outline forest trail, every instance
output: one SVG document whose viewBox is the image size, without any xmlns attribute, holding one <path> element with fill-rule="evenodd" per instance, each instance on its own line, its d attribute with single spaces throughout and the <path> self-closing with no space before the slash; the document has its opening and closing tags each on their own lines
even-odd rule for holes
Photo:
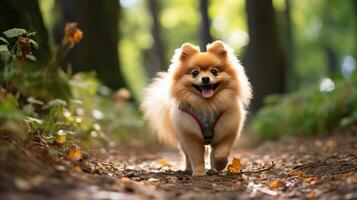
<svg viewBox="0 0 357 200">
<path fill-rule="evenodd" d="M 233 153 L 241 158 L 241 162 L 243 174 L 233 174 L 225 172 L 215 172 L 209 171 L 207 176 L 201 177 L 192 177 L 188 174 L 178 170 L 182 164 L 180 154 L 175 150 L 165 150 L 139 145 L 128 147 L 124 146 L 109 150 L 102 149 L 98 151 L 85 153 L 78 161 L 67 161 L 59 160 L 38 166 L 37 172 L 20 177 L 10 177 L 2 168 L 0 174 L 0 199 L 24 199 L 28 200 L 37 199 L 140 199 L 247 199 L 285 199 L 289 198 L 302 199 L 357 199 L 357 131 L 356 126 L 342 134 L 333 134 L 327 137 L 284 139 L 276 141 L 270 141 L 253 148 L 239 143 Z M 30 161 L 26 167 L 31 168 L 31 163 L 36 161 Z"/>
</svg>

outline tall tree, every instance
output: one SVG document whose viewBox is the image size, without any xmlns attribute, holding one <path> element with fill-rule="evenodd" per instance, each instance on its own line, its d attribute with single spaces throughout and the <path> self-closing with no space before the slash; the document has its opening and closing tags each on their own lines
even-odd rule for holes
<svg viewBox="0 0 357 200">
<path fill-rule="evenodd" d="M 164 49 L 164 45 L 162 41 L 161 32 L 161 28 L 159 20 L 159 16 L 161 8 L 160 2 L 157 0 L 149 0 L 148 5 L 152 19 L 151 32 L 153 40 L 153 45 L 151 49 L 149 51 L 149 55 L 148 64 L 146 70 L 150 78 L 155 76 L 155 74 L 159 71 L 161 71 L 167 68 L 167 63 L 165 59 Z"/>
<path fill-rule="evenodd" d="M 86 71 L 95 70 L 100 80 L 113 89 L 126 86 L 124 80 L 120 67 L 118 48 L 119 26 L 119 14 L 120 6 L 118 0 L 107 0 L 103 1 L 91 0 L 62 0 L 62 6 L 63 14 L 61 22 L 58 29 L 63 30 L 65 22 L 72 21 L 77 22 L 79 27 L 83 32 L 83 39 L 76 49 L 70 52 L 67 61 L 74 65 L 74 71 Z"/>
<path fill-rule="evenodd" d="M 295 67 L 294 57 L 295 53 L 294 42 L 293 27 L 291 15 L 292 4 L 293 0 L 285 0 L 285 2 L 284 21 L 283 30 L 285 42 L 285 50 L 283 50 L 287 53 L 285 54 L 286 58 L 286 90 L 293 90 L 297 88 L 299 83 L 299 79 L 296 72 Z"/>
<path fill-rule="evenodd" d="M 338 72 L 338 56 L 336 52 L 333 47 L 332 48 L 330 44 L 325 44 L 327 43 L 323 44 L 323 50 L 325 51 L 327 63 L 327 68 L 329 75 L 333 75 Z"/>
<path fill-rule="evenodd" d="M 357 0 L 352 0 L 353 7 L 353 11 L 355 18 L 354 23 L 355 21 L 355 28 L 354 26 L 355 30 L 355 43 L 357 43 Z M 357 44 L 355 47 L 355 59 L 357 59 Z"/>
<path fill-rule="evenodd" d="M 275 16 L 275 12 L 272 4 L 272 0 L 246 0 L 246 7 L 248 23 L 249 36 L 250 40 L 246 51 L 243 60 L 247 70 L 247 73 L 252 83 L 254 91 L 254 98 L 252 106 L 253 111 L 255 111 L 262 106 L 263 100 L 267 95 L 275 93 L 281 93 L 285 91 L 285 57 L 278 33 L 277 24 Z"/>
<path fill-rule="evenodd" d="M 321 44 L 322 42 L 322 48 L 325 53 L 327 62 L 327 70 L 330 75 L 332 75 L 338 72 L 338 56 L 336 51 L 334 45 L 333 41 L 331 37 L 333 37 L 335 33 L 335 29 L 337 29 L 337 26 L 336 19 L 333 18 L 332 12 L 334 11 L 331 7 L 330 3 L 326 2 L 324 2 L 323 7 L 323 18 L 324 30 L 322 33 L 322 39 Z"/>
<path fill-rule="evenodd" d="M 200 0 L 199 8 L 201 17 L 200 30 L 200 47 L 201 51 L 205 51 L 207 50 L 206 47 L 207 44 L 212 42 L 212 37 L 210 33 L 210 21 L 208 13 L 208 8 L 209 0 Z"/>
<path fill-rule="evenodd" d="M 37 0 L 28 0 L 24 1 L 20 0 L 1 0 L 0 3 L 1 12 L 0 23 L 0 32 L 4 31 L 11 28 L 24 28 L 31 32 L 36 32 L 34 39 L 39 43 L 39 49 L 33 52 L 36 57 L 40 63 L 48 63 L 51 56 L 51 53 L 48 38 L 48 34 L 45 26 L 43 20 L 39 7 Z"/>
</svg>

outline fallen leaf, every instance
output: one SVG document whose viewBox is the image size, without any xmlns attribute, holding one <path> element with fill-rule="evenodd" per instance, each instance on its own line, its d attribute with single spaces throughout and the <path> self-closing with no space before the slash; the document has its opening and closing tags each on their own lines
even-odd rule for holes
<svg viewBox="0 0 357 200">
<path fill-rule="evenodd" d="M 305 194 L 305 195 L 307 199 L 313 199 L 317 196 L 316 195 L 314 191 L 310 191 Z"/>
<path fill-rule="evenodd" d="M 306 177 L 308 178 L 304 178 L 303 182 L 304 180 L 304 183 L 314 183 L 320 179 L 317 177 Z"/>
<path fill-rule="evenodd" d="M 122 184 L 127 184 L 132 181 L 130 179 L 126 177 L 123 177 L 119 179 L 119 183 Z"/>
<path fill-rule="evenodd" d="M 132 193 L 133 192 L 136 190 L 137 190 L 137 186 L 133 181 L 128 178 L 124 177 L 123 177 L 119 179 L 119 184 L 121 188 L 122 191 L 123 189 L 123 191 Z"/>
<path fill-rule="evenodd" d="M 169 166 L 169 164 L 167 160 L 163 159 L 159 159 L 157 162 L 162 166 Z"/>
<path fill-rule="evenodd" d="M 240 173 L 241 171 L 241 167 L 240 158 L 238 157 L 233 157 L 232 163 L 228 165 L 228 167 L 227 168 L 230 173 Z"/>
<path fill-rule="evenodd" d="M 272 181 L 269 185 L 269 188 L 272 189 L 279 189 L 284 188 L 286 184 L 285 183 L 284 181 L 278 180 L 274 180 L 276 181 Z"/>
<path fill-rule="evenodd" d="M 307 175 L 303 172 L 295 171 L 297 172 L 293 172 L 289 174 L 289 176 L 300 177 L 302 178 L 306 176 Z"/>
<path fill-rule="evenodd" d="M 75 171 L 80 173 L 83 172 L 80 166 L 78 165 L 77 164 L 74 168 Z"/>
<path fill-rule="evenodd" d="M 81 158 L 82 154 L 80 150 L 73 149 L 69 151 L 68 154 L 68 159 L 71 160 L 79 160 Z"/>
<path fill-rule="evenodd" d="M 348 172 L 341 174 L 345 177 L 351 177 L 353 174 L 353 172 Z"/>
</svg>

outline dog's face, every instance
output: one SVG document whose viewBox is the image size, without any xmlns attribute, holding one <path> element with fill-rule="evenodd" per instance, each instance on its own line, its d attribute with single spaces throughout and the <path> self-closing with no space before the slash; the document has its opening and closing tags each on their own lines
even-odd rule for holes
<svg viewBox="0 0 357 200">
<path fill-rule="evenodd" d="M 228 98 L 234 98 L 238 93 L 238 84 L 236 71 L 229 61 L 225 45 L 221 42 L 217 41 L 208 46 L 208 52 L 200 52 L 198 48 L 188 43 L 184 44 L 179 52 L 179 62 L 173 70 L 173 76 L 172 95 L 177 99 L 194 105 L 205 104 L 216 104 L 223 101 Z"/>
</svg>

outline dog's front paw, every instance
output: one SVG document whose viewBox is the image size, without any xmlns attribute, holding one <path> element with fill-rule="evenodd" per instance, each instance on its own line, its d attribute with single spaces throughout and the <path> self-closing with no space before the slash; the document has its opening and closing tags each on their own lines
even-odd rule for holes
<svg viewBox="0 0 357 200">
<path fill-rule="evenodd" d="M 213 162 L 212 163 L 213 167 L 212 165 L 212 168 L 218 171 L 221 171 L 226 168 L 227 162 L 227 157 L 217 157 L 219 158 L 214 158 Z"/>
<path fill-rule="evenodd" d="M 197 171 L 193 173 L 192 176 L 194 177 L 205 176 L 206 175 L 206 171 Z"/>
<path fill-rule="evenodd" d="M 204 167 L 196 167 L 193 171 L 192 175 L 193 177 L 204 176 L 206 175 L 206 171 Z"/>
</svg>

